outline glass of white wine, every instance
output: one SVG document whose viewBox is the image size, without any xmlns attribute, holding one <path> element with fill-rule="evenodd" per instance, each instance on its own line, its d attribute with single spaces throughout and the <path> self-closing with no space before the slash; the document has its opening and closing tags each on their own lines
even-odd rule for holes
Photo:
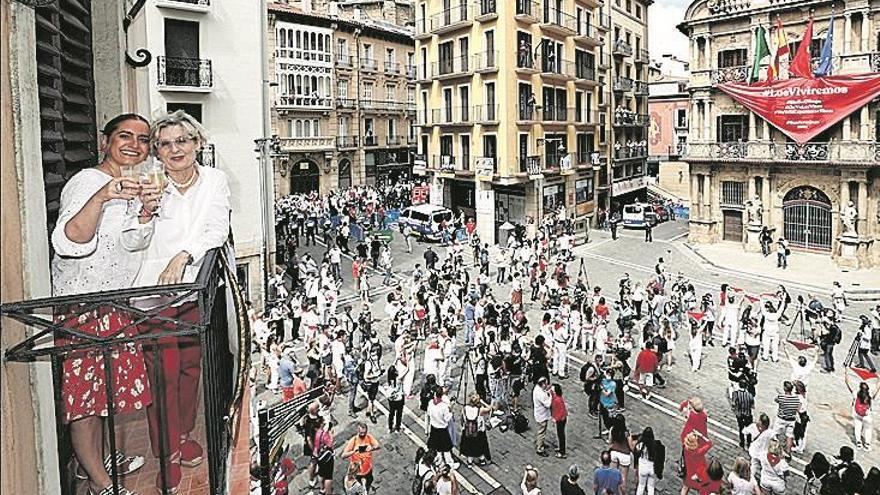
<svg viewBox="0 0 880 495">
<path fill-rule="evenodd" d="M 141 181 L 156 186 L 163 197 L 168 180 L 164 169 L 164 165 L 158 159 L 150 157 L 146 162 L 141 174 Z M 161 198 L 154 212 L 157 216 L 161 205 Z"/>
<path fill-rule="evenodd" d="M 127 178 L 131 179 L 136 182 L 138 181 L 142 173 L 142 164 L 138 164 L 128 167 L 122 167 L 121 172 L 121 176 Z M 134 210 L 135 204 L 134 200 L 127 200 L 126 215 L 133 215 L 137 213 Z"/>
</svg>

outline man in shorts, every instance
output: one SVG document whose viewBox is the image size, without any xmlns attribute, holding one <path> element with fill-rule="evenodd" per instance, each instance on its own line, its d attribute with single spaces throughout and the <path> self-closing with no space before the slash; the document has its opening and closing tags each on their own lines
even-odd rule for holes
<svg viewBox="0 0 880 495">
<path fill-rule="evenodd" d="M 372 486 L 374 480 L 373 471 L 373 452 L 381 449 L 381 445 L 373 436 L 368 433 L 368 428 L 366 424 L 362 422 L 357 422 L 357 429 L 358 433 L 347 442 L 343 450 L 342 459 L 350 459 L 350 463 L 358 466 L 358 471 L 355 477 L 360 481 L 364 481 L 367 492 L 373 493 Z"/>
<path fill-rule="evenodd" d="M 778 395 L 775 400 L 778 406 L 777 416 L 774 428 L 778 434 L 784 434 L 786 441 L 786 453 L 790 453 L 793 444 L 794 436 L 794 426 L 800 407 L 800 399 L 798 395 L 794 393 L 794 384 L 788 380 L 783 383 L 783 392 Z"/>
</svg>

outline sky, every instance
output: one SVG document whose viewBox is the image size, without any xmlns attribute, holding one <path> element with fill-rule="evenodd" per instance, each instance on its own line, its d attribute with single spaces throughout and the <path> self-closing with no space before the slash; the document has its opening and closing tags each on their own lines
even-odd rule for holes
<svg viewBox="0 0 880 495">
<path fill-rule="evenodd" d="M 649 8 L 649 51 L 652 59 L 659 59 L 663 54 L 671 53 L 684 60 L 688 60 L 689 53 L 688 48 L 688 39 L 676 29 L 676 25 L 683 21 L 685 11 L 692 0 L 656 0 Z"/>
</svg>

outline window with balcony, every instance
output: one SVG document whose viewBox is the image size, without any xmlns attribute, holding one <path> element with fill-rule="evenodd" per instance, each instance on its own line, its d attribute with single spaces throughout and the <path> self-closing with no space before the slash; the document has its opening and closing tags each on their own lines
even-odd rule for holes
<svg viewBox="0 0 880 495">
<path fill-rule="evenodd" d="M 344 137 L 350 135 L 350 126 L 351 118 L 348 116 L 339 116 L 338 119 L 338 124 L 337 133 L 340 137 Z"/>
<path fill-rule="evenodd" d="M 575 55 L 575 63 L 576 79 L 582 79 L 595 80 L 595 56 L 591 53 L 580 50 L 576 50 Z"/>
<path fill-rule="evenodd" d="M 470 135 L 466 134 L 459 135 L 460 142 L 461 156 L 461 170 L 470 170 Z"/>
<path fill-rule="evenodd" d="M 363 57 L 367 59 L 373 59 L 373 46 L 370 44 L 366 44 L 366 42 L 363 46 Z"/>
<path fill-rule="evenodd" d="M 415 105 L 415 88 L 413 87 L 407 87 L 407 103 L 410 105 Z"/>
<path fill-rule="evenodd" d="M 718 68 L 739 67 L 747 64 L 748 63 L 746 59 L 747 55 L 747 50 L 743 48 L 744 49 L 736 49 L 722 50 L 718 52 Z"/>
<path fill-rule="evenodd" d="M 535 120 L 535 114 L 536 99 L 530 83 L 519 83 L 518 90 L 518 114 L 519 120 Z"/>
<path fill-rule="evenodd" d="M 685 129 L 688 127 L 687 120 L 687 110 L 683 108 L 676 110 L 676 128 Z"/>
<path fill-rule="evenodd" d="M 452 122 L 453 116 L 453 93 L 451 88 L 444 88 L 443 93 L 443 116 L 444 122 Z"/>
<path fill-rule="evenodd" d="M 387 133 L 388 139 L 391 139 L 397 137 L 396 119 L 389 118 L 387 122 Z M 388 144 L 393 144 L 389 142 Z"/>
<path fill-rule="evenodd" d="M 445 43 L 441 43 L 439 46 L 439 69 L 441 74 L 451 73 L 453 71 L 454 57 L 454 42 L 450 41 Z"/>
<path fill-rule="evenodd" d="M 517 31 L 517 67 L 522 68 L 533 68 L 534 65 L 532 51 L 532 37 L 531 33 L 521 31 Z"/>
<path fill-rule="evenodd" d="M 821 55 L 821 50 L 825 37 L 824 35 L 820 38 L 815 38 L 811 40 L 810 47 L 810 58 L 819 58 Z M 792 58 L 797 51 L 801 42 L 800 40 L 789 43 L 789 48 Z M 865 29 L 864 27 L 861 29 Z"/>
<path fill-rule="evenodd" d="M 459 104 L 461 110 L 457 120 L 463 122 L 467 122 L 471 121 L 469 113 L 470 111 L 469 90 L 469 86 L 460 86 L 459 89 Z"/>
<path fill-rule="evenodd" d="M 386 89 L 385 98 L 386 102 L 394 102 L 397 100 L 396 95 L 396 86 L 392 84 L 388 84 L 385 88 Z"/>
<path fill-rule="evenodd" d="M 199 22 L 194 22 L 165 18 L 164 39 L 165 46 L 164 67 L 160 63 L 160 85 L 169 86 L 200 87 L 211 87 L 211 80 L 210 61 L 200 59 Z"/>
<path fill-rule="evenodd" d="M 363 92 L 362 99 L 369 102 L 373 100 L 373 92 L 374 86 L 372 82 L 363 82 Z"/>
<path fill-rule="evenodd" d="M 370 118 L 364 118 L 364 144 L 370 146 L 376 146 L 375 125 L 374 119 Z"/>
<path fill-rule="evenodd" d="M 395 56 L 395 50 L 392 48 L 386 48 L 386 52 L 385 63 L 388 64 L 392 64 L 396 63 Z"/>
<path fill-rule="evenodd" d="M 468 70 L 467 66 L 469 54 L 469 41 L 468 37 L 463 37 L 459 39 L 459 55 L 462 62 L 462 72 L 467 72 Z"/>
<path fill-rule="evenodd" d="M 748 136 L 748 115 L 722 115 L 717 118 L 717 142 L 744 142 Z"/>
<path fill-rule="evenodd" d="M 542 71 L 546 73 L 562 73 L 561 69 L 564 50 L 564 45 L 561 43 L 549 41 L 546 38 L 542 47 Z"/>
<path fill-rule="evenodd" d="M 349 81 L 345 79 L 339 79 L 337 82 L 337 97 L 343 99 L 348 98 Z"/>
<path fill-rule="evenodd" d="M 492 158 L 497 161 L 497 135 L 483 135 L 483 157 Z M 496 165 L 497 168 L 497 162 Z"/>
</svg>

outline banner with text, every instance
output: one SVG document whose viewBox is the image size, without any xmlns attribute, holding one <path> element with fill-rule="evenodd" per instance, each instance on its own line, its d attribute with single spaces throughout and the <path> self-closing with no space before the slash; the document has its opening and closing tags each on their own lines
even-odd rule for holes
<svg viewBox="0 0 880 495">
<path fill-rule="evenodd" d="M 770 83 L 749 85 L 737 83 L 719 84 L 718 88 L 760 116 L 801 145 L 808 141 L 880 95 L 880 73 L 834 76 L 813 79 L 799 78 L 774 81 Z"/>
</svg>

